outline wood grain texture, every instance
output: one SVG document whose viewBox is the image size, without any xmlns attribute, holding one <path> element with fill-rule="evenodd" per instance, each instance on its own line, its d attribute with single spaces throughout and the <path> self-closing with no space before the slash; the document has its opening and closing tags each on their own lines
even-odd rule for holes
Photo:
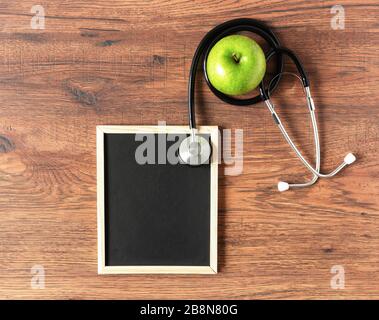
<svg viewBox="0 0 379 320">
<path fill-rule="evenodd" d="M 379 28 L 378 23 L 379 5 L 376 0 L 316 1 L 287 0 L 235 1 L 196 1 L 180 0 L 164 1 L 94 0 L 62 1 L 54 0 L 38 2 L 45 7 L 46 25 L 45 30 L 32 30 L 30 25 L 32 1 L 1 0 L 0 9 L 0 298 L 61 298 L 65 299 L 146 298 L 252 299 L 275 298 L 379 298 L 379 198 L 378 132 Z M 331 170 L 349 150 L 356 153 L 359 161 L 334 179 L 321 181 L 311 188 L 283 193 L 276 192 L 277 179 L 300 181 L 308 176 L 282 138 L 263 104 L 246 108 L 225 105 L 210 93 L 203 79 L 198 84 L 198 123 L 244 130 L 244 167 L 241 176 L 225 176 L 223 164 L 219 169 L 219 274 L 210 276 L 135 275 L 97 276 L 96 209 L 96 126 L 106 124 L 151 125 L 162 119 L 171 125 L 187 124 L 187 77 L 193 53 L 199 41 L 210 28 L 226 20 L 239 17 L 250 17 L 265 21 L 273 27 L 284 45 L 297 52 L 309 73 L 320 129 L 322 152 L 322 169 Z M 282 82 L 273 100 L 296 143 L 312 158 L 312 136 L 305 105 L 297 82 L 289 78 Z M 342 3 L 346 14 L 345 30 L 331 29 L 331 6 Z M 345 290 L 333 290 L 330 286 L 332 265 L 342 265 L 345 269 Z M 45 289 L 31 289 L 31 267 L 38 264 L 46 269 Z"/>
</svg>

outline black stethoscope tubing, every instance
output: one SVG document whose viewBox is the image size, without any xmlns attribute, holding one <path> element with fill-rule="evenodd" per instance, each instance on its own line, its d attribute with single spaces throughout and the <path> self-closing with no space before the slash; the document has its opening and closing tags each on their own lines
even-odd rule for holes
<svg viewBox="0 0 379 320">
<path fill-rule="evenodd" d="M 304 68 L 300 60 L 295 53 L 291 50 L 287 48 L 283 47 L 275 47 L 270 50 L 266 56 L 266 62 L 268 63 L 271 59 L 273 56 L 280 55 L 280 56 L 285 55 L 289 57 L 292 61 L 296 67 L 301 79 L 304 88 L 309 87 L 309 80 Z M 269 95 L 268 91 L 273 89 L 273 86 L 270 86 L 270 88 L 266 88 L 264 84 L 264 78 L 259 85 L 261 95 L 263 100 L 265 101 L 269 99 Z"/>
<path fill-rule="evenodd" d="M 261 36 L 270 46 L 272 50 L 280 47 L 280 42 L 274 33 L 265 25 L 257 20 L 246 18 L 241 18 L 228 21 L 217 26 L 207 33 L 201 41 L 196 50 L 193 58 L 190 70 L 188 89 L 188 101 L 189 125 L 191 129 L 196 129 L 195 110 L 195 87 L 197 67 L 202 57 L 203 57 L 203 70 L 206 81 L 209 88 L 217 97 L 226 103 L 238 106 L 243 106 L 252 105 L 262 101 L 262 96 L 258 95 L 252 98 L 242 99 L 238 99 L 224 94 L 213 87 L 208 78 L 206 67 L 208 55 L 211 49 L 217 41 L 226 36 L 237 32 L 246 31 L 252 32 Z M 277 76 L 272 83 L 271 91 L 276 88 L 280 80 L 280 76 L 283 71 L 284 65 L 282 54 L 278 53 L 275 55 L 276 59 L 276 68 L 275 75 Z"/>
</svg>

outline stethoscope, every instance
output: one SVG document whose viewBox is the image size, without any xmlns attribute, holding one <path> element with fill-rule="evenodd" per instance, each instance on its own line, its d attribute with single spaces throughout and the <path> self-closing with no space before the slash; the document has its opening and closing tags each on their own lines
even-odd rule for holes
<svg viewBox="0 0 379 320">
<path fill-rule="evenodd" d="M 206 34 L 196 49 L 192 62 L 189 79 L 188 92 L 189 98 L 188 103 L 190 135 L 181 142 L 179 149 L 179 155 L 181 160 L 186 164 L 193 166 L 198 166 L 209 162 L 212 151 L 210 142 L 204 137 L 197 133 L 195 117 L 195 82 L 197 67 L 203 56 L 203 71 L 207 84 L 213 93 L 223 101 L 229 104 L 241 106 L 245 106 L 255 104 L 263 100 L 271 114 L 275 123 L 278 127 L 287 142 L 304 165 L 313 175 L 310 181 L 299 183 L 290 183 L 282 181 L 278 182 L 278 191 L 285 191 L 291 188 L 299 188 L 311 186 L 320 178 L 329 178 L 334 176 L 346 166 L 354 162 L 356 158 L 352 153 L 348 153 L 345 157 L 342 163 L 329 173 L 325 174 L 320 172 L 320 147 L 318 129 L 315 113 L 315 105 L 310 92 L 309 81 L 302 64 L 294 52 L 281 46 L 279 40 L 269 28 L 260 22 L 252 19 L 243 18 L 228 21 L 217 26 Z M 270 45 L 271 49 L 266 56 L 267 63 L 274 57 L 276 60 L 276 69 L 275 74 L 266 88 L 263 79 L 259 87 L 261 93 L 253 98 L 239 99 L 224 94 L 213 87 L 208 78 L 206 65 L 209 52 L 215 43 L 225 36 L 242 31 L 249 31 L 258 34 Z M 296 66 L 304 90 L 312 124 L 315 148 L 315 157 L 316 159 L 315 168 L 307 161 L 289 136 L 276 112 L 273 104 L 270 99 L 270 93 L 275 90 L 281 77 L 285 72 L 283 72 L 283 55 L 289 57 Z"/>
</svg>

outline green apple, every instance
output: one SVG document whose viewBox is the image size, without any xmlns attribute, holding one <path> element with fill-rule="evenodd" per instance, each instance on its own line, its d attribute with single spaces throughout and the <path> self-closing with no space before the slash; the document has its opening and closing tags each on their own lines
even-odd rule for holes
<svg viewBox="0 0 379 320">
<path fill-rule="evenodd" d="M 257 87 L 262 80 L 266 70 L 266 62 L 264 53 L 260 46 L 252 39 L 246 36 L 240 35 L 231 35 L 223 38 L 216 43 L 212 48 L 209 53 L 206 66 L 209 80 L 216 89 L 227 95 L 242 95 L 248 93 Z"/>
</svg>

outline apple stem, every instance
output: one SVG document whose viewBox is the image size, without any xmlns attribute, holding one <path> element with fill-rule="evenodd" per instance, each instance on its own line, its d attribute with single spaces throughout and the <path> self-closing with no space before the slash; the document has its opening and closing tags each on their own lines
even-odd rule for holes
<svg viewBox="0 0 379 320">
<path fill-rule="evenodd" d="M 235 53 L 233 53 L 232 56 L 236 63 L 239 63 L 240 59 L 240 57 Z"/>
</svg>

